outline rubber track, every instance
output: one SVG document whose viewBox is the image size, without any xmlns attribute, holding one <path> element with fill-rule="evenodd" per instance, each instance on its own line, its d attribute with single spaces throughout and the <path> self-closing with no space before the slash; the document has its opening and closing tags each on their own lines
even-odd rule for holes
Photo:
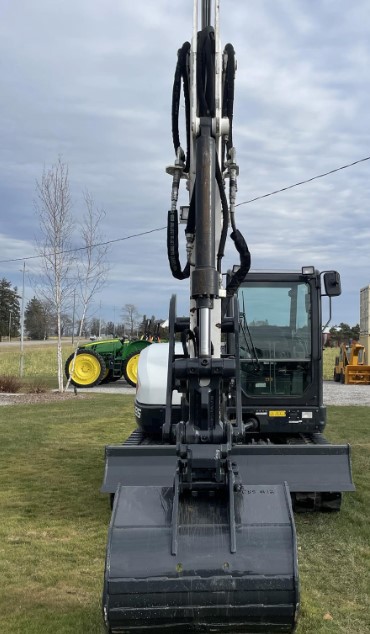
<svg viewBox="0 0 370 634">
<path fill-rule="evenodd" d="M 301 445 L 326 445 L 331 443 L 320 433 L 315 433 L 313 434 L 300 434 L 293 436 L 280 436 L 273 438 L 252 438 L 245 444 L 272 445 L 278 444 Z M 162 445 L 166 444 L 159 438 L 151 438 L 150 436 L 146 436 L 144 432 L 140 429 L 135 429 L 124 443 L 124 445 L 136 446 L 141 445 Z"/>
</svg>

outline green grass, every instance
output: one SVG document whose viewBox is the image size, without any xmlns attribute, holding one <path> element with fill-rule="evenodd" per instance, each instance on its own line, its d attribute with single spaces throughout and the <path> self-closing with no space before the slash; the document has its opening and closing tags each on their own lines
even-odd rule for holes
<svg viewBox="0 0 370 634">
<path fill-rule="evenodd" d="M 334 371 L 335 361 L 335 357 L 339 355 L 339 348 L 324 348 L 323 355 L 323 376 L 324 380 L 332 380 Z"/>
<path fill-rule="evenodd" d="M 350 442 L 352 447 L 352 458 L 354 478 L 357 489 L 355 494 L 345 494 L 341 512 L 336 514 L 299 515 L 295 517 L 298 537 L 302 609 L 297 634 L 303 634 L 335 632 L 335 634 L 368 634 L 370 630 L 370 605 L 369 600 L 370 578 L 370 530 L 369 525 L 370 491 L 369 457 L 370 439 L 370 407 L 328 407 L 329 421 L 326 435 L 332 442 L 343 443 Z M 332 621 L 323 618 L 327 612 L 333 617 Z"/>
<path fill-rule="evenodd" d="M 24 354 L 24 376 L 25 382 L 29 382 L 36 378 L 40 378 L 51 388 L 57 388 L 57 374 L 56 341 L 31 345 L 26 343 Z M 9 374 L 19 376 L 20 351 L 12 346 L 8 346 L 5 342 L 0 344 L 0 374 Z M 323 376 L 325 380 L 329 380 L 333 378 L 333 374 L 335 359 L 338 353 L 338 348 L 325 348 L 323 354 Z M 69 355 L 73 352 L 73 348 L 69 343 L 63 342 L 63 358 L 65 362 Z"/>
<path fill-rule="evenodd" d="M 107 497 L 99 493 L 104 467 L 104 444 L 121 442 L 133 427 L 133 398 L 129 396 L 88 395 L 84 398 L 44 405 L 4 406 L 0 407 L 0 426 L 2 457 L 2 467 L 0 471 L 0 505 L 3 511 L 0 526 L 0 631 L 9 634 L 102 634 L 100 607 L 106 540 L 110 514 Z M 369 524 L 370 490 L 369 485 L 370 407 L 330 407 L 328 435 L 334 442 L 352 442 L 354 475 L 357 488 L 356 494 L 346 494 L 341 513 L 332 515 L 296 515 L 299 548 L 301 591 L 301 610 L 297 634 L 366 634 L 370 631 L 369 608 Z M 323 620 L 328 612 L 334 620 Z"/>
<path fill-rule="evenodd" d="M 32 378 L 39 378 L 46 382 L 49 387 L 54 388 L 58 387 L 58 378 L 56 354 L 56 341 L 49 341 L 51 342 L 30 345 L 26 342 L 24 350 L 24 377 L 26 382 L 32 380 Z M 15 348 L 4 343 L 0 343 L 0 374 L 11 374 L 15 376 L 19 376 L 19 363 L 20 353 L 19 348 Z M 323 355 L 323 374 L 325 380 L 332 379 L 334 370 L 335 358 L 338 354 L 338 348 L 325 348 Z M 63 342 L 63 357 L 64 363 L 73 351 L 71 343 Z"/>
<path fill-rule="evenodd" d="M 22 383 L 31 385 L 36 380 L 41 380 L 48 388 L 58 388 L 57 369 L 57 345 L 55 340 L 43 343 L 33 343 L 25 342 L 24 351 L 24 371 Z M 1 342 L 0 345 L 0 375 L 8 375 L 19 376 L 20 362 L 20 347 Z M 62 342 L 63 360 L 63 372 L 64 370 L 64 364 L 68 357 L 73 351 L 73 347 L 69 342 Z"/>
<path fill-rule="evenodd" d="M 0 424 L 2 443 L 2 469 L 0 473 L 0 505 L 2 509 L 2 520 L 0 524 L 0 576 L 2 580 L 0 594 L 0 632 L 33 634 L 48 633 L 58 634 L 101 633 L 100 598 L 102 585 L 105 545 L 110 514 L 107 497 L 99 493 L 103 472 L 105 443 L 120 442 L 133 428 L 132 397 L 109 397 L 99 396 L 41 406 L 2 406 L 0 410 Z"/>
</svg>

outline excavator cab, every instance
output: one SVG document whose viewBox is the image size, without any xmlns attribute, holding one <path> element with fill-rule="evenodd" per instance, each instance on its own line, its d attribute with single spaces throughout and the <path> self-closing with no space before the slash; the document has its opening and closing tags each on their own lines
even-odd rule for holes
<svg viewBox="0 0 370 634">
<path fill-rule="evenodd" d="M 240 332 L 239 339 L 243 419 L 255 418 L 255 431 L 271 434 L 293 434 L 323 432 L 326 422 L 326 412 L 322 404 L 322 374 L 321 317 L 322 307 L 321 274 L 312 267 L 303 267 L 301 272 L 250 272 L 237 290 L 240 310 Z"/>
</svg>

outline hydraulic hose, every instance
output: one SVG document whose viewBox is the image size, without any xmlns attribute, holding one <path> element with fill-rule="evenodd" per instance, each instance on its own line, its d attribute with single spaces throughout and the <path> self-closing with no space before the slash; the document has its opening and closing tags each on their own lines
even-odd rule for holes
<svg viewBox="0 0 370 634">
<path fill-rule="evenodd" d="M 219 161 L 217 156 L 216 163 L 216 180 L 219 188 L 222 210 L 223 217 L 222 228 L 219 245 L 217 256 L 217 269 L 220 274 L 221 272 L 221 261 L 224 255 L 225 244 L 226 242 L 228 229 L 229 215 L 228 205 L 223 183 L 221 171 Z"/>
<path fill-rule="evenodd" d="M 190 165 L 190 104 L 189 81 L 187 62 L 191 44 L 186 41 L 179 50 L 177 63 L 175 71 L 172 96 L 172 108 L 171 112 L 172 120 L 172 134 L 174 147 L 176 155 L 181 146 L 179 132 L 179 115 L 181 88 L 181 83 L 183 87 L 185 106 L 186 132 L 186 156 L 184 172 L 188 173 Z"/>
<path fill-rule="evenodd" d="M 227 141 L 223 141 L 223 162 L 225 162 L 225 153 L 230 151 L 233 146 L 233 118 L 234 98 L 235 76 L 235 51 L 233 46 L 229 42 L 224 49 L 224 53 L 227 57 L 227 62 L 225 72 L 225 76 L 223 96 L 223 103 L 222 116 L 229 118 L 229 132 Z"/>
<path fill-rule="evenodd" d="M 167 248 L 169 264 L 173 277 L 180 280 L 188 278 L 190 275 L 190 262 L 188 261 L 182 270 L 179 258 L 178 235 L 178 214 L 177 209 L 172 209 L 168 211 L 167 234 Z"/>
<path fill-rule="evenodd" d="M 182 172 L 187 173 L 190 167 L 190 100 L 188 66 L 188 58 L 191 44 L 186 41 L 178 51 L 178 57 L 175 72 L 172 95 L 172 108 L 171 112 L 172 122 L 172 133 L 173 143 L 178 162 L 180 157 L 181 162 Z M 172 203 L 171 208 L 168 213 L 167 230 L 167 250 L 169 263 L 172 274 L 175 278 L 180 280 L 188 278 L 190 274 L 190 264 L 188 261 L 183 270 L 180 263 L 179 254 L 178 229 L 178 213 L 176 208 L 178 191 L 181 175 L 180 170 L 175 170 L 173 177 L 172 196 Z M 180 106 L 181 84 L 183 86 L 185 105 L 186 133 L 186 152 L 185 157 L 181 147 L 179 131 L 179 110 Z M 189 211 L 188 225 L 186 230 L 188 233 L 188 227 L 192 227 L 194 233 L 194 209 Z"/>
<path fill-rule="evenodd" d="M 190 95 L 188 65 L 191 44 L 186 41 L 179 50 L 173 85 L 172 100 L 172 134 L 176 157 L 183 156 L 182 171 L 188 174 L 190 167 Z M 213 27 L 207 27 L 198 32 L 196 75 L 197 79 L 198 117 L 215 117 L 215 40 Z M 236 227 L 232 204 L 229 211 L 220 164 L 218 158 L 215 162 L 215 176 L 219 191 L 223 216 L 221 233 L 217 256 L 217 271 L 221 273 L 221 263 L 225 249 L 229 220 L 232 227 L 231 237 L 240 256 L 240 268 L 232 277 L 227 287 L 227 297 L 233 295 L 249 270 L 251 262 L 248 247 L 240 231 Z M 222 116 L 229 118 L 229 132 L 227 140 L 223 143 L 221 160 L 223 169 L 225 168 L 225 152 L 230 165 L 230 189 L 234 201 L 236 189 L 236 166 L 234 162 L 232 130 L 235 74 L 235 52 L 232 44 L 227 44 L 224 50 L 227 60 L 224 86 Z M 173 276 L 177 279 L 181 280 L 190 277 L 190 262 L 181 268 L 179 255 L 178 214 L 174 200 L 174 192 L 177 200 L 177 193 L 180 181 L 179 171 L 173 181 L 173 203 L 168 213 L 167 234 L 167 248 L 170 267 Z M 179 116 L 181 84 L 184 91 L 186 127 L 186 151 L 185 158 L 181 147 L 179 129 Z M 195 218 L 195 202 L 193 194 L 190 201 L 187 225 L 185 231 L 188 242 L 193 242 L 196 233 Z"/>
<path fill-rule="evenodd" d="M 215 117 L 215 40 L 213 27 L 207 27 L 198 32 L 197 51 L 197 65 L 196 70 L 197 80 L 198 114 L 199 117 Z"/>
<path fill-rule="evenodd" d="M 226 289 L 228 297 L 234 295 L 247 274 L 250 268 L 251 262 L 251 258 L 249 250 L 246 242 L 243 236 L 240 231 L 237 229 L 230 234 L 231 239 L 233 240 L 240 257 L 240 266 L 238 270 L 234 273 L 229 282 Z"/>
</svg>

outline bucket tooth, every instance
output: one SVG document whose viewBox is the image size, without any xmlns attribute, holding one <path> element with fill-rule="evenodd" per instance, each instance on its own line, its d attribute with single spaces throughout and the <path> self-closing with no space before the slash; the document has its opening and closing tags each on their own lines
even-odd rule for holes
<svg viewBox="0 0 370 634">
<path fill-rule="evenodd" d="M 292 513 L 288 485 L 259 486 L 252 485 L 235 492 L 234 499 L 236 538 L 236 552 L 231 552 L 228 492 L 185 492 L 179 497 L 176 556 L 172 554 L 174 488 L 170 487 L 148 486 L 120 486 L 117 492 L 109 534 L 103 600 L 104 615 L 110 632 L 116 634 L 120 632 L 142 634 L 165 632 L 208 632 L 221 633 L 293 632 L 299 600 L 295 528 Z"/>
</svg>

